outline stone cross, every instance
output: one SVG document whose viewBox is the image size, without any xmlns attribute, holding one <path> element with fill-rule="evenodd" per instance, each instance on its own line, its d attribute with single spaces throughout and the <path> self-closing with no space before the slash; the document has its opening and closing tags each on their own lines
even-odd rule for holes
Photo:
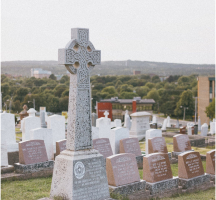
<svg viewBox="0 0 216 200">
<path fill-rule="evenodd" d="M 108 118 L 109 112 L 105 111 L 104 114 L 105 118 Z"/>
<path fill-rule="evenodd" d="M 92 149 L 92 137 L 91 114 L 91 106 L 90 75 L 90 71 L 96 64 L 100 64 L 101 58 L 101 52 L 95 49 L 91 42 L 89 40 L 89 29 L 79 28 L 72 28 L 71 31 L 71 39 L 64 49 L 60 49 L 58 54 L 59 58 L 59 64 L 63 64 L 71 74 L 70 75 L 69 103 L 68 114 L 69 112 L 68 122 L 67 141 L 66 145 L 67 149 L 75 151 L 85 149 Z"/>
</svg>

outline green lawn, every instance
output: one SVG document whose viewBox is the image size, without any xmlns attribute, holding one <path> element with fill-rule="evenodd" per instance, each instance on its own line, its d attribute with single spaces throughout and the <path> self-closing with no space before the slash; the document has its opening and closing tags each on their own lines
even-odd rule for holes
<svg viewBox="0 0 216 200">
<path fill-rule="evenodd" d="M 52 181 L 51 177 L 47 177 L 49 178 L 41 178 L 25 180 L 17 181 L 3 181 L 1 184 L 1 199 L 4 200 L 35 200 L 39 199 L 43 197 L 49 197 L 51 186 L 51 181 Z M 205 192 L 200 192 L 197 196 L 201 198 L 199 199 L 211 199 L 214 195 L 214 191 L 213 189 Z M 196 196 L 198 194 L 196 193 L 197 194 L 192 194 L 184 195 L 179 197 L 179 196 L 171 198 L 172 199 L 189 199 Z M 173 175 L 174 176 L 178 176 L 178 164 L 172 164 L 171 167 Z M 140 178 L 142 179 L 143 174 L 143 170 L 139 170 Z M 202 161 L 204 169 L 205 172 L 206 170 L 206 162 Z M 120 197 L 112 196 L 119 199 L 123 199 L 124 198 Z"/>
<path fill-rule="evenodd" d="M 210 146 L 206 148 L 192 147 L 194 146 L 190 147 L 201 154 L 206 155 L 206 153 L 212 149 L 216 148 L 214 147 L 216 146 Z M 173 143 L 173 138 L 169 137 L 164 137 L 165 139 L 168 151 L 168 152 L 172 152 L 173 150 L 173 145 L 169 143 Z M 144 141 L 144 145 L 143 142 L 141 143 L 140 144 L 141 151 L 145 151 L 145 143 Z"/>
</svg>

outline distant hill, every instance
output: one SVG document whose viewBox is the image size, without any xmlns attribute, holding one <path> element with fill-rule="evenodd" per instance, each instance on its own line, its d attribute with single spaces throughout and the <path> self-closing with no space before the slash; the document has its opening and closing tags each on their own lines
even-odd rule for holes
<svg viewBox="0 0 216 200">
<path fill-rule="evenodd" d="M 215 75 L 215 65 L 201 64 L 200 65 L 196 64 L 187 64 L 169 63 L 161 62 L 139 61 L 134 61 L 129 60 L 125 61 L 104 61 L 99 65 L 95 66 L 90 75 L 97 75 L 95 74 L 106 75 L 132 75 L 134 70 L 139 71 L 143 74 L 155 74 L 160 76 L 179 75 L 189 75 L 193 74 L 202 75 Z M 66 74 L 66 68 L 62 65 L 58 65 L 57 61 L 7 61 L 5 62 L 1 62 L 1 73 L 4 74 L 6 73 L 14 75 L 20 75 L 30 77 L 30 72 L 31 68 L 41 68 L 45 70 L 48 70 L 57 75 Z"/>
</svg>

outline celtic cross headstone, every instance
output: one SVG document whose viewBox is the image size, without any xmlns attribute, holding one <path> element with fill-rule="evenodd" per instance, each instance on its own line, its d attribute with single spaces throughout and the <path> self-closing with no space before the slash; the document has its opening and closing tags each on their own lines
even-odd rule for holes
<svg viewBox="0 0 216 200">
<path fill-rule="evenodd" d="M 75 29 L 77 28 L 71 30 L 71 40 L 67 46 L 63 49 L 59 49 L 59 63 L 64 64 L 67 69 L 70 73 L 69 107 L 68 112 L 69 112 L 68 125 L 67 138 L 67 142 L 66 147 L 70 150 L 76 150 L 87 149 L 92 148 L 91 111 L 90 96 L 90 71 L 96 64 L 100 64 L 101 59 L 101 55 L 100 51 L 96 50 L 92 44 L 89 40 L 89 29 Z"/>
<path fill-rule="evenodd" d="M 50 196 L 51 198 L 58 197 L 70 200 L 98 200 L 107 199 L 110 197 L 105 166 L 105 158 L 95 149 L 93 149 L 92 140 L 91 110 L 90 71 L 96 64 L 100 64 L 100 51 L 97 51 L 89 40 L 89 29 L 76 28 L 71 30 L 71 40 L 64 49 L 59 49 L 59 63 L 64 65 L 70 73 L 69 99 L 68 116 L 68 126 L 67 133 L 66 150 L 63 150 L 55 159 L 55 164 L 53 174 Z"/>
</svg>

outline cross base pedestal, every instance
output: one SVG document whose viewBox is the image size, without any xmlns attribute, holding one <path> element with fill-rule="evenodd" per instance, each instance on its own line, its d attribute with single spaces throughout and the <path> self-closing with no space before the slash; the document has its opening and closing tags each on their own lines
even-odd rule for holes
<svg viewBox="0 0 216 200">
<path fill-rule="evenodd" d="M 57 197 L 61 197 L 65 199 L 72 200 L 98 200 L 107 199 L 110 197 L 109 192 L 108 183 L 106 174 L 105 161 L 104 157 L 96 150 L 91 149 L 89 150 L 72 151 L 68 150 L 63 151 L 56 157 L 55 164 L 53 173 L 52 182 L 50 196 L 52 198 Z"/>
</svg>

